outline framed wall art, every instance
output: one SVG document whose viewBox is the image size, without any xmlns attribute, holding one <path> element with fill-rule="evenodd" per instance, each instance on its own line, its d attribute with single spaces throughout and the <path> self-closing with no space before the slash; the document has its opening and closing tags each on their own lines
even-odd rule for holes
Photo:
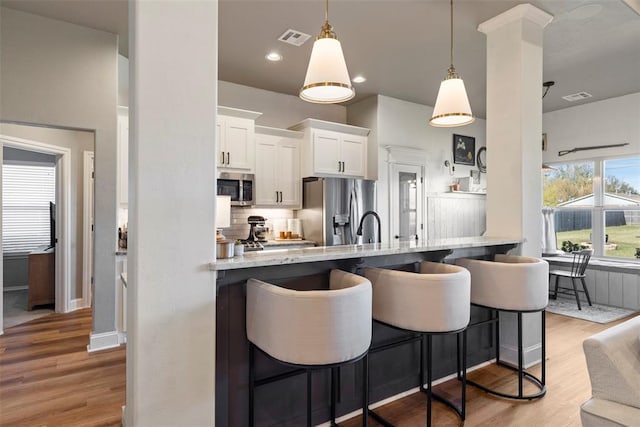
<svg viewBox="0 0 640 427">
<path fill-rule="evenodd" d="M 474 166 L 475 164 L 475 137 L 465 136 L 461 135 L 453 134 L 453 155 L 454 163 L 458 164 Z"/>
</svg>

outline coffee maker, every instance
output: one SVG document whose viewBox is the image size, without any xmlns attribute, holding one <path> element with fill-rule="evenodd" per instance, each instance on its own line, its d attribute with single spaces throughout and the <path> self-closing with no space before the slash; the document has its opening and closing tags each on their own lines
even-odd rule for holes
<svg viewBox="0 0 640 427">
<path fill-rule="evenodd" d="M 252 242 L 267 242 L 266 235 L 268 228 L 265 226 L 266 218 L 259 216 L 248 216 L 248 223 L 250 227 L 249 235 L 246 240 Z"/>
</svg>

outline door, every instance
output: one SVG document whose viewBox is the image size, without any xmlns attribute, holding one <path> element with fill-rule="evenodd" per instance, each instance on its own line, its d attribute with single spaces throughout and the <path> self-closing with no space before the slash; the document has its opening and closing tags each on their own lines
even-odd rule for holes
<svg viewBox="0 0 640 427">
<path fill-rule="evenodd" d="M 300 201 L 301 184 L 300 175 L 300 154 L 298 141 L 284 139 L 280 141 L 278 148 L 278 161 L 273 163 L 274 173 L 276 176 L 277 187 L 280 192 L 280 204 L 295 207 L 300 207 Z"/>
<path fill-rule="evenodd" d="M 279 199 L 277 184 L 277 172 L 281 165 L 278 158 L 277 137 L 262 135 L 256 135 L 256 155 L 258 160 L 256 163 L 256 205 L 276 205 Z M 287 166 L 282 165 L 282 169 L 286 169 Z"/>
<path fill-rule="evenodd" d="M 313 140 L 313 155 L 314 169 L 315 173 L 336 175 L 341 174 L 342 167 L 340 162 L 341 160 L 339 156 L 340 144 L 340 136 L 338 133 L 327 131 L 314 131 Z"/>
<path fill-rule="evenodd" d="M 392 240 L 416 240 L 424 238 L 423 197 L 423 169 L 421 166 L 398 164 L 390 164 L 390 195 L 391 217 L 391 226 Z"/>
<path fill-rule="evenodd" d="M 252 170 L 253 150 L 252 146 L 253 138 L 252 121 L 244 119 L 232 117 L 226 117 L 224 121 L 224 132 L 225 130 L 224 145 L 226 148 L 226 163 L 223 167 Z"/>
<path fill-rule="evenodd" d="M 365 138 L 360 136 L 350 135 L 346 134 L 342 137 L 341 150 L 341 159 L 343 163 L 343 173 L 346 175 L 356 177 L 365 177 Z"/>
</svg>

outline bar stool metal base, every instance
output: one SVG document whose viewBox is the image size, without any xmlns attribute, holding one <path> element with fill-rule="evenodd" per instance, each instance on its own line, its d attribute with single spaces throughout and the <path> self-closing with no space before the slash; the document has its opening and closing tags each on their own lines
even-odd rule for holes
<svg viewBox="0 0 640 427">
<path fill-rule="evenodd" d="M 500 392 L 489 388 L 476 382 L 468 379 L 466 383 L 497 397 L 516 400 L 533 400 L 541 398 L 546 394 L 546 387 L 545 383 L 546 371 L 546 355 L 545 310 L 528 311 L 530 312 L 541 312 L 541 327 L 542 331 L 541 344 L 541 379 L 524 370 L 523 355 L 522 330 L 522 311 L 502 310 L 491 308 L 496 313 L 496 317 L 489 320 L 469 325 L 471 327 L 482 325 L 489 323 L 495 323 L 496 343 L 496 365 L 512 370 L 518 374 L 518 394 L 513 394 Z M 499 311 L 514 312 L 517 314 L 518 342 L 518 366 L 515 367 L 500 360 L 499 323 Z M 525 395 L 523 382 L 526 379 L 538 388 L 538 392 Z"/>
<path fill-rule="evenodd" d="M 336 415 L 336 403 L 338 392 L 338 384 L 339 375 L 338 370 L 340 366 L 356 363 L 362 359 L 362 374 L 363 376 L 362 395 L 363 408 L 366 408 L 369 400 L 368 391 L 368 352 L 353 359 L 344 362 L 326 365 L 297 365 L 281 361 L 269 355 L 251 342 L 249 342 L 249 427 L 255 426 L 255 417 L 254 413 L 255 405 L 255 388 L 259 386 L 282 380 L 294 376 L 305 373 L 307 378 L 306 385 L 306 423 L 308 427 L 312 427 L 312 405 L 311 401 L 312 385 L 312 370 L 331 369 L 331 381 L 330 426 L 337 426 L 335 421 Z M 257 350 L 261 352 L 270 359 L 281 364 L 297 368 L 291 371 L 261 379 L 256 379 L 255 372 L 255 351 Z M 368 419 L 363 413 L 362 427 L 368 427 Z"/>
<path fill-rule="evenodd" d="M 436 400 L 444 404 L 455 411 L 463 423 L 466 416 L 466 341 L 466 328 L 462 330 L 440 333 L 427 333 L 417 332 L 412 336 L 403 338 L 394 342 L 371 348 L 369 353 L 372 353 L 410 343 L 418 341 L 420 345 L 420 379 L 419 390 L 427 395 L 427 426 L 431 427 L 432 400 Z M 461 402 L 460 408 L 454 404 L 454 403 L 438 394 L 433 392 L 432 387 L 432 341 L 433 335 L 442 335 L 444 334 L 456 334 L 457 346 L 457 369 L 456 376 L 462 381 Z M 369 408 L 367 413 L 379 423 L 386 427 L 393 427 L 395 426 Z M 377 322 L 398 330 L 404 330 L 381 322 Z M 426 369 L 425 368 L 425 344 L 427 356 L 426 360 L 427 364 Z M 424 387 L 425 381 L 425 370 L 427 376 L 426 380 L 427 388 Z M 461 341 L 463 349 L 461 354 L 460 347 Z"/>
</svg>

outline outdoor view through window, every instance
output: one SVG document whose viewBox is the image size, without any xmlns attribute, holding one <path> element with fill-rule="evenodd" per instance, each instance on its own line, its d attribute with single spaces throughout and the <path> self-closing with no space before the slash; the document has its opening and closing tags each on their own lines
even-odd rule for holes
<svg viewBox="0 0 640 427">
<path fill-rule="evenodd" d="M 543 185 L 544 206 L 555 208 L 554 218 L 558 249 L 567 251 L 583 248 L 592 248 L 596 250 L 595 256 L 640 259 L 640 158 L 626 158 L 601 160 L 553 165 L 553 169 L 544 174 Z M 601 252 L 594 243 L 599 240 L 603 244 Z"/>
</svg>

